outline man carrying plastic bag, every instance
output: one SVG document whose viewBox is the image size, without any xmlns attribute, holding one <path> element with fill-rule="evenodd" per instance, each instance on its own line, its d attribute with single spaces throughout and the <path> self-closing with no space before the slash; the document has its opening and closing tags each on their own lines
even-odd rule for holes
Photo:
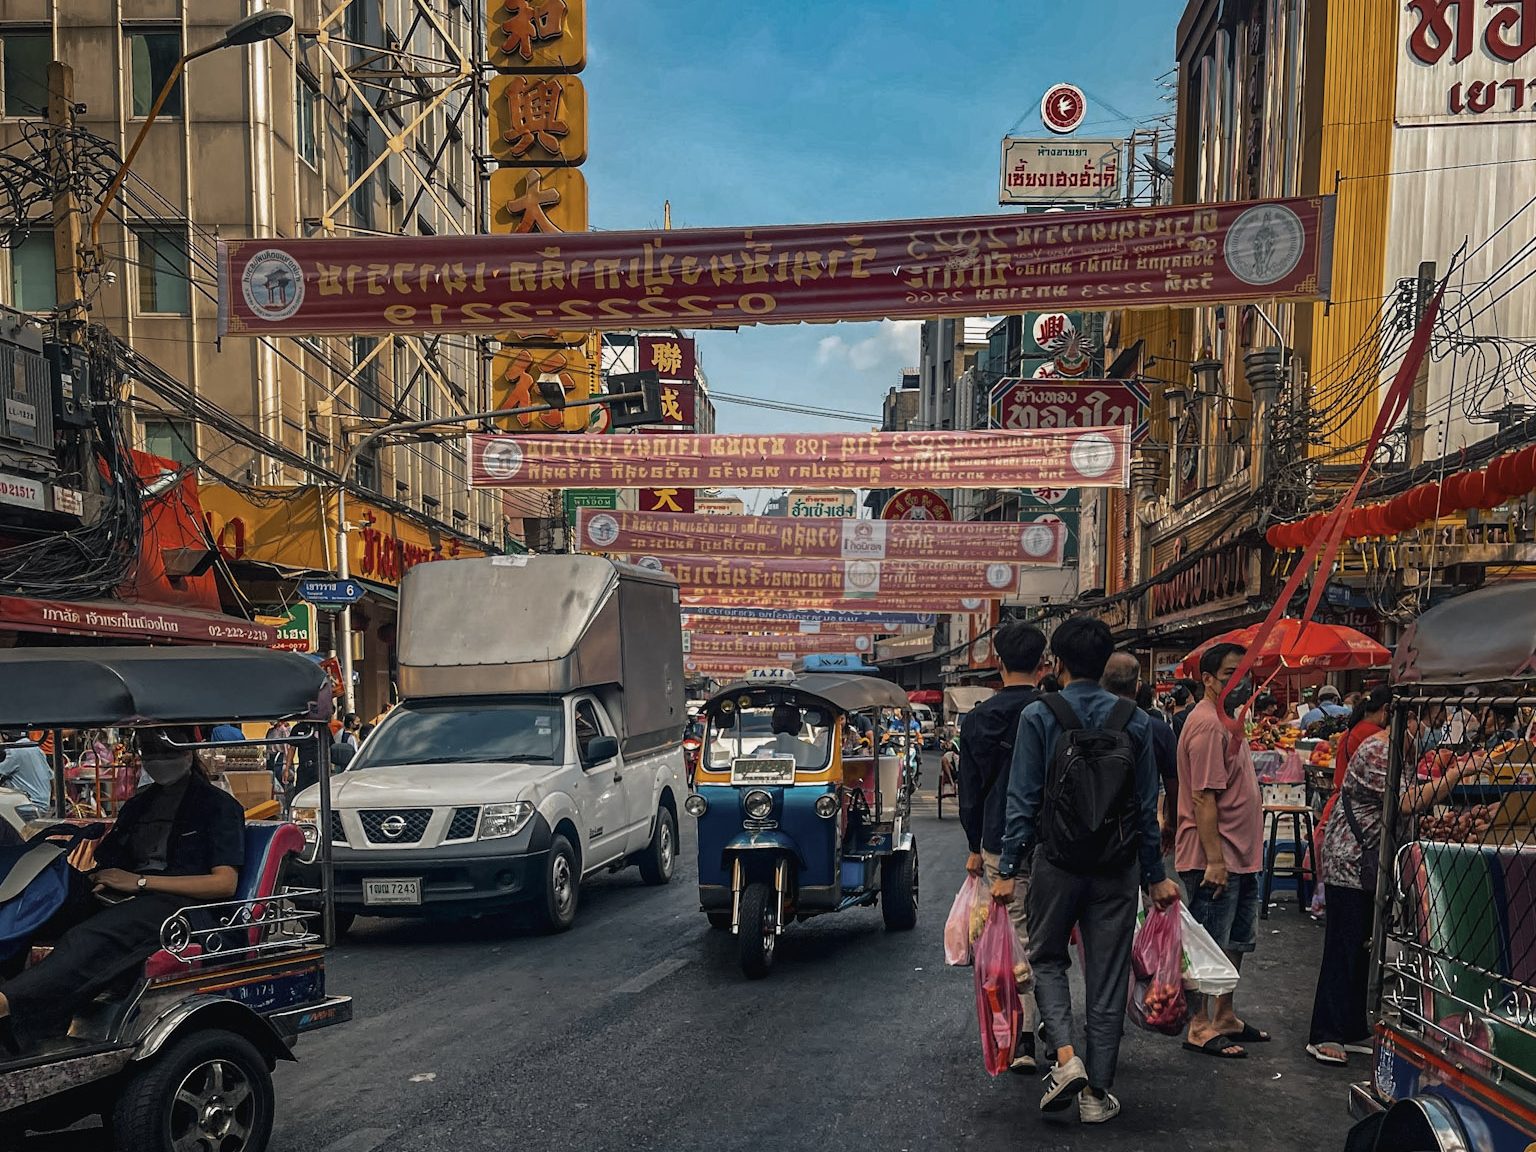
<svg viewBox="0 0 1536 1152">
<path fill-rule="evenodd" d="M 1159 782 L 1146 720 L 1131 701 L 1121 700 L 1097 684 L 1114 647 L 1108 627 L 1100 620 L 1077 616 L 1060 624 L 1050 641 L 1063 690 L 1027 707 L 1022 714 L 1010 776 L 1003 850 L 993 895 L 1004 902 L 1014 898 L 1014 878 L 1033 857 L 1028 917 L 1036 1001 L 1043 1020 L 1045 1045 L 1056 1054 L 1041 1103 L 1042 1112 L 1067 1109 L 1077 1097 L 1081 1122 L 1104 1123 L 1119 1114 L 1120 1104 L 1111 1093 L 1123 1033 L 1140 878 L 1154 904 L 1163 908 L 1178 900 L 1177 886 L 1165 876 L 1157 815 Z M 1073 1047 L 1068 945 L 1074 926 L 1080 931 L 1087 998 L 1087 1061 Z"/>
</svg>

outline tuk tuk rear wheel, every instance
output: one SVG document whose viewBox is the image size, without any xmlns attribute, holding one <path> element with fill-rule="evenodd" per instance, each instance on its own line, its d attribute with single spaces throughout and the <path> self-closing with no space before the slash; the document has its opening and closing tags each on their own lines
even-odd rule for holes
<svg viewBox="0 0 1536 1152">
<path fill-rule="evenodd" d="M 776 949 L 776 904 L 774 890 L 767 883 L 755 882 L 747 886 L 741 895 L 738 934 L 740 963 L 743 973 L 750 979 L 761 979 L 767 975 L 772 966 Z"/>
<path fill-rule="evenodd" d="M 881 905 L 883 920 L 887 930 L 902 931 L 913 929 L 917 923 L 918 889 L 918 865 L 916 848 L 909 851 L 894 853 L 881 861 Z"/>
<path fill-rule="evenodd" d="M 267 1060 L 247 1038 L 223 1029 L 192 1031 L 173 1041 L 169 1047 L 130 1074 L 113 1107 L 111 1121 L 113 1147 L 119 1152 L 174 1152 L 176 1148 L 197 1147 L 219 1148 L 220 1152 L 264 1152 L 268 1145 L 275 1111 L 273 1086 Z"/>
</svg>

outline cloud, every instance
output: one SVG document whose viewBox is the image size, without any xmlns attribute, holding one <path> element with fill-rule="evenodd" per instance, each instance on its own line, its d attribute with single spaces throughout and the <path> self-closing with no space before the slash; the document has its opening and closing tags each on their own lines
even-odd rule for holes
<svg viewBox="0 0 1536 1152">
<path fill-rule="evenodd" d="M 850 341 L 841 336 L 828 336 L 818 341 L 816 359 L 819 365 L 845 364 L 856 371 L 867 372 L 885 368 L 898 368 L 914 364 L 918 361 L 920 322 L 913 320 L 890 320 L 877 323 L 872 334 L 861 339 Z"/>
</svg>

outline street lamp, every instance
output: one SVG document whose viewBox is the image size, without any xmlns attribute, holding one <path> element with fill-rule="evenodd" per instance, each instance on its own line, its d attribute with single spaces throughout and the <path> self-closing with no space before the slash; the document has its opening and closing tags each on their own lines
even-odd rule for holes
<svg viewBox="0 0 1536 1152">
<path fill-rule="evenodd" d="M 149 128 L 155 121 L 188 62 L 225 48 L 250 45 L 275 38 L 293 26 L 293 18 L 287 11 L 259 10 L 226 28 L 224 35 L 219 40 L 179 57 L 165 81 L 123 160 L 114 174 L 91 221 L 90 240 L 92 252 L 100 253 L 100 226 L 113 200 L 119 190 L 147 135 Z"/>
</svg>

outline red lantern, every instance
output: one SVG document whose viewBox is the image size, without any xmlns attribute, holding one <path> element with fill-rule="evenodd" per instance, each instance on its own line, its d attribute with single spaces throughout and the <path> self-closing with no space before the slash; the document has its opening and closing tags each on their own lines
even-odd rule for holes
<svg viewBox="0 0 1536 1152">
<path fill-rule="evenodd" d="M 1438 517 L 1442 496 L 1440 485 L 1434 481 L 1418 486 L 1411 491 L 1412 504 L 1417 520 L 1421 523 L 1434 520 Z"/>
<path fill-rule="evenodd" d="M 1367 522 L 1371 530 L 1370 535 L 1381 537 L 1393 535 L 1396 531 L 1390 522 L 1388 505 L 1384 504 L 1373 505 L 1367 515 Z"/>
<path fill-rule="evenodd" d="M 1492 485 L 1503 498 L 1519 495 L 1519 491 L 1513 477 L 1512 468 L 1515 463 L 1514 454 L 1503 454 L 1491 461 L 1486 472 Z"/>
<path fill-rule="evenodd" d="M 1536 445 L 1531 445 L 1514 454 L 1515 462 L 1511 469 L 1511 485 L 1515 488 L 1517 493 L 1522 495 L 1536 488 Z"/>
<path fill-rule="evenodd" d="M 1402 493 L 1391 500 L 1388 504 L 1388 523 L 1394 532 L 1408 531 L 1419 522 L 1411 506 L 1410 493 Z"/>
<path fill-rule="evenodd" d="M 1490 470 L 1485 470 L 1479 474 L 1483 477 L 1481 496 L 1476 506 L 1484 510 L 1490 510 L 1497 507 L 1505 501 L 1506 495 L 1497 483 Z"/>
<path fill-rule="evenodd" d="M 1279 550 L 1282 545 L 1283 526 L 1279 525 L 1273 525 L 1266 530 L 1265 538 L 1267 543 L 1272 549 Z"/>
</svg>

